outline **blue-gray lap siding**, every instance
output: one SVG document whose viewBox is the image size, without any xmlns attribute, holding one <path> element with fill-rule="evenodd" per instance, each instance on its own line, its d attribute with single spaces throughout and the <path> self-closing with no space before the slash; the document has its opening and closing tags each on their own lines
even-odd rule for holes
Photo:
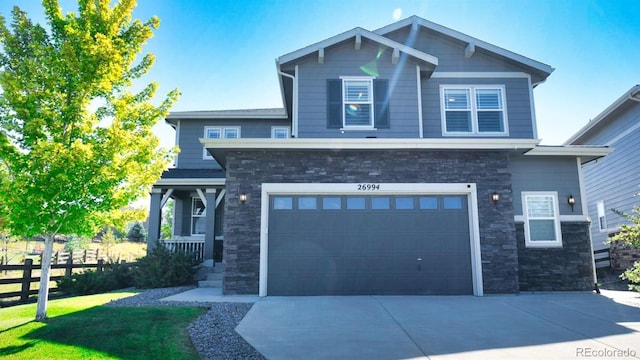
<svg viewBox="0 0 640 360">
<path fill-rule="evenodd" d="M 628 107 L 615 114 L 616 119 L 607 123 L 606 127 L 599 128 L 587 137 L 576 144 L 611 146 L 614 150 L 611 154 L 596 161 L 585 164 L 583 168 L 586 194 L 589 214 L 592 220 L 591 231 L 594 249 L 600 249 L 609 247 L 606 243 L 609 231 L 600 231 L 598 221 L 597 202 L 604 201 L 607 227 L 610 231 L 615 231 L 621 224 L 628 223 L 624 218 L 614 213 L 611 209 L 617 209 L 623 211 L 630 212 L 634 205 L 640 205 L 640 199 L 634 195 L 640 192 L 640 152 L 638 148 L 640 141 L 640 129 L 636 128 L 625 136 L 614 141 L 617 137 L 640 123 L 640 104 L 634 103 L 632 107 Z"/>
<path fill-rule="evenodd" d="M 189 168 L 193 169 L 212 168 L 220 168 L 216 161 L 211 159 L 203 159 L 203 147 L 199 140 L 205 136 L 204 131 L 205 127 L 240 127 L 240 138 L 271 138 L 271 126 L 291 126 L 290 121 L 285 119 L 230 119 L 228 120 L 186 119 L 180 121 L 178 145 L 180 152 L 178 156 L 178 168 Z"/>
</svg>

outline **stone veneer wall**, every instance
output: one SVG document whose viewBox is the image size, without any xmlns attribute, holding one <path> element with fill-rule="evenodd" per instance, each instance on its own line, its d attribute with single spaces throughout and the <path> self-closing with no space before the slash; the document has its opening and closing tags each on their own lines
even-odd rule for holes
<svg viewBox="0 0 640 360">
<path fill-rule="evenodd" d="M 585 222 L 561 222 L 562 240 L 563 244 L 562 248 L 525 248 L 524 223 L 516 223 L 516 229 L 518 250 L 520 285 L 520 291 L 587 291 L 594 289 L 593 265 L 589 233 L 589 223 Z"/>
<path fill-rule="evenodd" d="M 640 261 L 640 248 L 635 248 L 621 241 L 615 241 L 610 244 L 610 251 L 611 267 L 616 270 L 628 269 L 633 267 L 635 262 Z"/>
<path fill-rule="evenodd" d="M 224 217 L 225 230 L 223 290 L 225 294 L 257 294 L 259 286 L 261 183 L 473 183 L 477 184 L 481 252 L 483 273 L 484 293 L 514 293 L 518 291 L 518 252 L 516 241 L 512 200 L 511 177 L 508 153 L 499 151 L 352 151 L 232 151 L 227 154 L 225 209 Z M 248 194 L 249 198 L 245 204 L 239 203 L 238 197 L 241 192 Z M 496 190 L 500 195 L 500 201 L 493 203 L 489 197 Z"/>
</svg>

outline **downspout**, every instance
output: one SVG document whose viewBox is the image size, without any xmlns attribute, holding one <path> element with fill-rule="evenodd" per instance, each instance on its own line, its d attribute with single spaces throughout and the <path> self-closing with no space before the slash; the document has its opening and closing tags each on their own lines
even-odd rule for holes
<svg viewBox="0 0 640 360">
<path fill-rule="evenodd" d="M 278 71 L 279 75 L 287 77 L 293 79 L 292 109 L 292 123 L 291 136 L 295 138 L 298 134 L 298 73 L 298 65 L 295 64 L 294 75 L 288 74 L 280 70 L 280 66 L 278 63 Z"/>
<path fill-rule="evenodd" d="M 418 103 L 418 120 L 419 134 L 419 138 L 423 139 L 423 129 L 422 98 L 421 100 L 422 95 L 421 82 L 420 70 L 420 66 L 416 64 L 417 82 L 417 93 L 418 99 L 417 97 Z"/>
</svg>

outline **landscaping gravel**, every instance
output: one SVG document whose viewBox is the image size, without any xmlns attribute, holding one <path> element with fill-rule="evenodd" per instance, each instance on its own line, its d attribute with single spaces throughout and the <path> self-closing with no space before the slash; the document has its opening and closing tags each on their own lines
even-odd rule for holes
<svg viewBox="0 0 640 360">
<path fill-rule="evenodd" d="M 212 303 L 194 302 L 160 301 L 160 299 L 195 288 L 192 286 L 177 287 L 146 290 L 136 295 L 112 301 L 105 306 L 137 307 L 144 306 L 192 306 L 205 307 L 209 309 L 206 313 L 202 315 L 189 325 L 188 332 L 192 342 L 200 355 L 201 359 L 266 359 L 250 345 L 235 331 L 236 327 L 253 305 L 252 303 Z"/>
</svg>

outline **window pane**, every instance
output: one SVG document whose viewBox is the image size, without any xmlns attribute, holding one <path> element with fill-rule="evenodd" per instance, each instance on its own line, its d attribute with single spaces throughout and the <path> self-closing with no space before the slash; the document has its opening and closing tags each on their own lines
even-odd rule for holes
<svg viewBox="0 0 640 360">
<path fill-rule="evenodd" d="M 233 139 L 238 138 L 238 129 L 232 128 L 228 128 L 230 129 L 224 129 L 224 137 L 228 139 Z"/>
<path fill-rule="evenodd" d="M 322 200 L 322 208 L 325 210 L 340 210 L 341 208 L 341 198 L 339 197 L 324 197 Z"/>
<path fill-rule="evenodd" d="M 205 234 L 205 229 L 206 221 L 205 217 L 194 217 L 192 220 L 192 226 L 191 233 L 194 235 L 198 235 Z"/>
<path fill-rule="evenodd" d="M 471 113 L 466 111 L 447 111 L 445 115 L 446 117 L 446 132 L 471 132 Z"/>
<path fill-rule="evenodd" d="M 420 197 L 419 202 L 420 209 L 438 209 L 438 204 L 437 197 Z"/>
<path fill-rule="evenodd" d="M 502 111 L 480 111 L 477 113 L 478 119 L 478 132 L 504 132 L 503 119 L 503 115 Z"/>
<path fill-rule="evenodd" d="M 527 196 L 526 199 L 527 204 L 528 217 L 532 218 L 539 217 L 554 217 L 554 205 L 552 196 Z"/>
<path fill-rule="evenodd" d="M 206 215 L 206 210 L 203 202 L 199 199 L 193 199 L 192 204 L 192 215 L 197 216 L 202 216 Z"/>
<path fill-rule="evenodd" d="M 395 208 L 398 209 L 414 209 L 414 201 L 413 197 L 396 197 L 395 200 Z"/>
<path fill-rule="evenodd" d="M 445 109 L 453 109 L 466 110 L 470 109 L 469 93 L 469 89 L 444 89 L 444 95 Z"/>
<path fill-rule="evenodd" d="M 530 237 L 531 241 L 556 241 L 555 228 L 555 220 L 530 220 L 529 223 L 530 233 Z"/>
<path fill-rule="evenodd" d="M 390 209 L 390 198 L 388 197 L 372 197 L 371 200 L 371 208 L 375 210 L 385 210 Z"/>
<path fill-rule="evenodd" d="M 276 210 L 291 210 L 293 207 L 293 202 L 292 197 L 274 197 L 273 204 L 273 208 Z"/>
<path fill-rule="evenodd" d="M 361 210 L 365 209 L 365 198 L 363 197 L 347 197 L 347 209 L 352 210 Z"/>
<path fill-rule="evenodd" d="M 272 132 L 272 137 L 278 139 L 285 139 L 289 137 L 289 129 L 287 128 L 274 128 Z"/>
<path fill-rule="evenodd" d="M 371 104 L 345 104 L 345 126 L 365 126 L 372 125 L 371 120 Z"/>
<path fill-rule="evenodd" d="M 313 210 L 317 209 L 317 201 L 316 197 L 299 197 L 298 200 L 298 209 L 303 210 Z"/>
<path fill-rule="evenodd" d="M 217 139 L 221 138 L 221 129 L 217 128 L 209 128 L 211 129 L 207 129 L 206 137 L 209 138 Z"/>
<path fill-rule="evenodd" d="M 443 208 L 446 209 L 462 209 L 463 205 L 463 202 L 461 197 L 444 197 L 443 200 Z"/>
<path fill-rule="evenodd" d="M 476 105 L 477 109 L 503 109 L 502 104 L 501 89 L 476 89 Z"/>
<path fill-rule="evenodd" d="M 344 98 L 345 102 L 367 102 L 371 101 L 371 86 L 372 82 L 368 80 L 345 80 L 345 94 Z"/>
</svg>

